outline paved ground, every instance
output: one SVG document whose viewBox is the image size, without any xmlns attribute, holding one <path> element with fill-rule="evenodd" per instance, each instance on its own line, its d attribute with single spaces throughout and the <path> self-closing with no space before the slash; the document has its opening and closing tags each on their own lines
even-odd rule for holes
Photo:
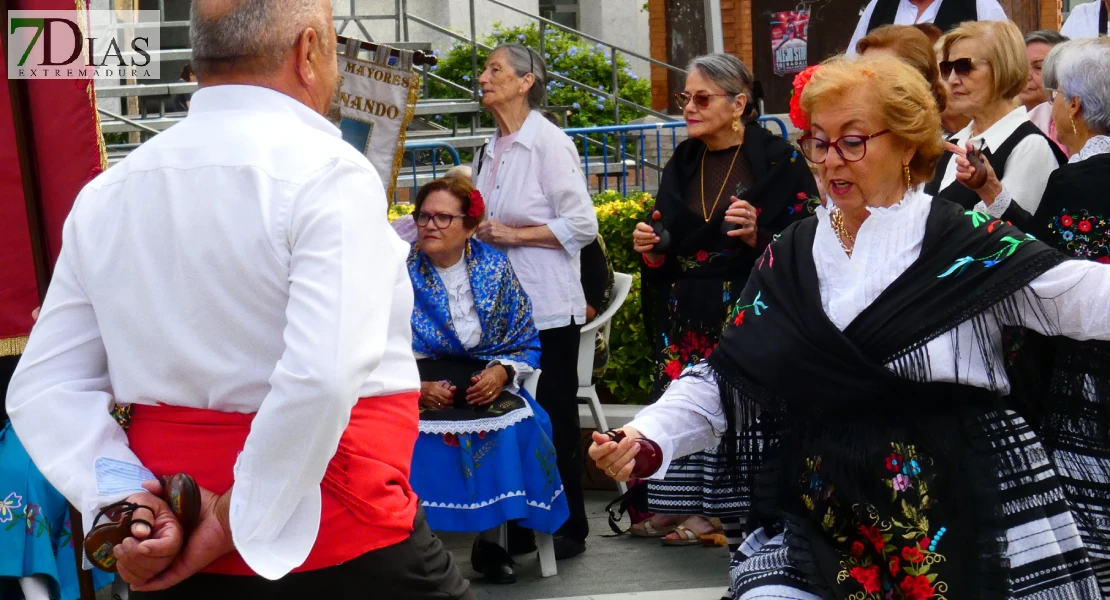
<svg viewBox="0 0 1110 600">
<path fill-rule="evenodd" d="M 657 540 L 632 538 L 628 536 L 607 537 L 611 532 L 606 522 L 604 507 L 614 497 L 614 493 L 587 492 L 587 508 L 590 518 L 591 533 L 585 554 L 558 563 L 558 575 L 545 579 L 541 577 L 539 563 L 535 554 L 517 557 L 518 583 L 509 586 L 488 585 L 470 569 L 469 558 L 473 535 L 445 533 L 441 535 L 446 546 L 454 553 L 467 577 L 471 577 L 479 598 L 506 600 L 538 600 L 542 599 L 575 600 L 719 600 L 727 585 L 728 554 L 725 548 L 688 547 L 684 548 L 664 547 Z M 648 594 L 636 592 L 660 592 Z"/>
</svg>

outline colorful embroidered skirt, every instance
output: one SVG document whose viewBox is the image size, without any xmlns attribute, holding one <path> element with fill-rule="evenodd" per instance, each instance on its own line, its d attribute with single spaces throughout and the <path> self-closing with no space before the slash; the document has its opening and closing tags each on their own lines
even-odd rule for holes
<svg viewBox="0 0 1110 600">
<path fill-rule="evenodd" d="M 1006 553 L 1009 563 L 1010 599 L 1031 599 L 1099 600 L 1104 598 L 1102 586 L 1108 585 L 1106 564 L 1099 559 L 1100 553 L 1086 547 L 1055 471 L 1036 436 L 1024 421 L 1014 414 L 992 413 L 981 420 L 987 439 L 997 448 L 1017 449 L 1029 459 L 1025 464 L 1004 466 L 1001 456 L 999 478 L 1003 486 L 1001 500 L 1007 526 Z M 747 537 L 734 558 L 730 572 L 734 599 L 741 600 L 764 598 L 814 600 L 822 596 L 807 581 L 807 577 L 792 560 L 784 534 L 772 535 L 760 528 Z M 867 568 L 850 572 L 821 574 L 826 580 L 840 576 L 847 582 L 870 576 Z M 873 584 L 882 585 L 884 598 L 893 585 L 885 570 L 875 566 Z M 975 590 L 946 589 L 947 598 L 976 597 Z M 942 538 L 934 548 L 938 555 L 945 554 Z M 865 597 L 864 587 L 860 587 L 860 597 Z"/>
<path fill-rule="evenodd" d="M 80 597 L 66 500 L 45 479 L 25 451 L 9 422 L 5 422 L 0 430 L 0 579 L 16 579 L 33 575 L 47 576 L 50 580 L 52 599 L 73 600 Z M 111 583 L 115 576 L 94 569 L 94 583 L 98 589 Z M 18 584 L 10 581 L 0 583 L 0 597 L 4 597 L 4 590 L 13 585 L 18 589 Z"/>
<path fill-rule="evenodd" d="M 422 412 L 410 481 L 421 501 L 431 528 L 443 531 L 478 532 L 493 528 L 511 520 L 519 520 L 522 527 L 553 534 L 568 517 L 569 511 L 557 469 L 555 449 L 551 441 L 551 425 L 547 415 L 525 391 L 519 396 L 505 392 L 488 412 L 478 413 L 464 408 Z"/>
</svg>

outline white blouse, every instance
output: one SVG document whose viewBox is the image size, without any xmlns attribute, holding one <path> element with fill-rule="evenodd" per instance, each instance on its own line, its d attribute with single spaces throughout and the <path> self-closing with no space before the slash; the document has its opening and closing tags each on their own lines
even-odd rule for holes
<svg viewBox="0 0 1110 600">
<path fill-rule="evenodd" d="M 465 349 L 472 349 L 480 344 L 483 331 L 475 301 L 465 260 L 460 259 L 455 265 L 446 268 L 434 267 L 447 293 L 450 314 L 455 333 Z M 489 362 L 488 367 L 498 364 L 504 364 L 513 368 L 515 372 L 514 380 L 506 383 L 506 389 L 515 393 L 521 384 L 534 369 L 528 365 L 520 362 L 502 359 Z M 418 359 L 427 358 L 420 353 L 414 352 Z"/>
<path fill-rule="evenodd" d="M 860 227 L 851 258 L 842 249 L 829 221 L 829 213 L 823 206 L 817 209 L 818 226 L 813 248 L 822 306 L 831 321 L 842 331 L 919 257 L 932 198 L 918 189 L 909 191 L 901 203 L 887 208 L 869 208 L 870 215 Z M 717 385 L 704 366 L 697 365 L 706 378 L 688 377 L 674 381 L 659 401 L 641 411 L 629 425 L 662 446 L 664 461 L 654 478 L 662 478 L 673 459 L 715 446 L 726 426 Z M 1086 261 L 1067 261 L 1036 278 L 1029 286 L 1046 303 L 1052 327 L 1065 336 L 1077 339 L 1110 339 L 1110 266 Z M 957 354 L 952 335 L 944 335 L 926 344 L 933 380 L 989 388 L 989 378 L 979 352 L 962 352 L 958 374 L 954 362 Z M 975 343 L 973 326 L 967 321 L 956 329 L 958 347 L 969 348 Z M 1018 324 L 1046 334 L 1046 328 L 1027 305 Z M 988 318 L 995 349 L 1001 346 L 1001 326 Z M 995 375 L 1002 393 L 1008 391 L 1009 384 L 1004 371 L 998 370 Z"/>
<path fill-rule="evenodd" d="M 1040 203 L 1050 175 L 1059 166 L 1049 141 L 1040 136 L 1030 135 L 1017 144 L 1006 162 L 1005 175 L 1000 181 L 1004 190 L 990 206 L 981 201 L 974 208 L 998 219 L 1008 208 L 1013 200 L 1032 215 Z M 962 148 L 969 141 L 982 141 L 984 150 L 996 151 L 1014 132 L 1023 123 L 1029 121 L 1025 106 L 1019 106 L 978 136 L 972 136 L 973 122 L 952 137 L 952 142 Z M 956 155 L 949 159 L 939 190 L 943 190 L 956 181 Z"/>
</svg>

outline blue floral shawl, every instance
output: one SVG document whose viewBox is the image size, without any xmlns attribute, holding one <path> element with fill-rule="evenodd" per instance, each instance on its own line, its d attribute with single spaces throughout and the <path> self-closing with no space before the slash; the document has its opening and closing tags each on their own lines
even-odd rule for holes
<svg viewBox="0 0 1110 600">
<path fill-rule="evenodd" d="M 458 338 L 451 319 L 447 293 L 442 282 L 428 258 L 414 245 L 406 261 L 414 290 L 414 307 L 411 319 L 414 351 L 431 358 L 472 358 L 487 361 L 502 359 L 526 364 L 538 369 L 540 354 L 539 336 L 533 321 L 531 302 L 518 281 L 507 257 L 492 247 L 471 239 L 464 255 L 482 331 L 478 346 L 467 350 Z"/>
</svg>

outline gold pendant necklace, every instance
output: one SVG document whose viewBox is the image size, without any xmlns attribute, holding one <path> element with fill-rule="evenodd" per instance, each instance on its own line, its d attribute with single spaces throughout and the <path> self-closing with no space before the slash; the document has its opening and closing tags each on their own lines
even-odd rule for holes
<svg viewBox="0 0 1110 600">
<path fill-rule="evenodd" d="M 839 243 L 849 258 L 851 258 L 854 247 L 854 236 L 849 233 L 844 223 L 844 215 L 842 209 L 836 208 L 830 213 L 830 222 L 835 234 L 837 235 Z"/>
<path fill-rule="evenodd" d="M 701 204 L 703 211 L 703 217 L 707 223 L 715 211 L 727 185 L 742 145 L 738 145 L 728 171 L 715 200 L 712 209 L 706 212 L 704 170 L 705 172 L 705 159 L 708 152 L 708 146 L 703 152 L 703 156 L 701 162 Z"/>
</svg>

